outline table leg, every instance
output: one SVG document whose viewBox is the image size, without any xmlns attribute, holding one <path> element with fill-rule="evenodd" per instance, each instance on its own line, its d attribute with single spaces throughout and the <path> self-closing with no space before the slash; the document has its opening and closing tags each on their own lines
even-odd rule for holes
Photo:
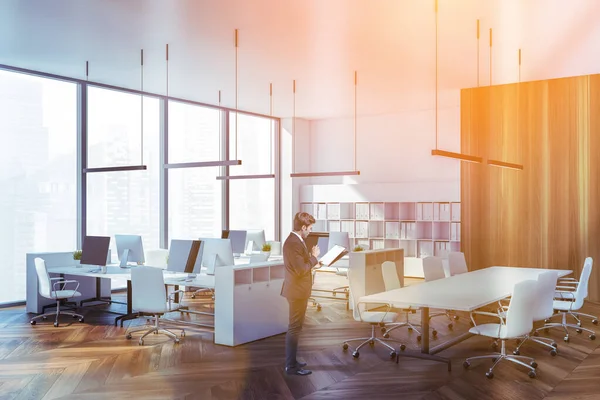
<svg viewBox="0 0 600 400">
<path fill-rule="evenodd" d="M 118 322 L 120 322 L 120 326 L 123 327 L 123 321 L 135 319 L 141 314 L 139 313 L 133 313 L 132 310 L 132 289 L 131 280 L 127 280 L 127 313 L 126 315 L 122 315 L 116 318 L 115 319 L 115 326 L 117 326 Z"/>
</svg>

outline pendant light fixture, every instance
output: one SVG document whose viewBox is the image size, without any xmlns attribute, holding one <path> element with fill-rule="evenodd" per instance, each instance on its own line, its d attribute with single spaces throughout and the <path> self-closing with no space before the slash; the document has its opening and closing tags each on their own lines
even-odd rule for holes
<svg viewBox="0 0 600 400">
<path fill-rule="evenodd" d="M 493 166 L 510 169 L 523 170 L 523 165 L 496 160 L 488 159 L 486 164 Z M 518 57 L 519 69 L 519 79 L 517 85 L 517 142 L 518 144 L 519 118 L 519 112 L 520 90 L 520 82 L 521 54 L 521 49 L 519 49 Z M 492 94 L 492 34 L 492 30 L 490 27 L 490 36 L 489 40 L 490 52 L 490 76 L 489 91 L 490 101 L 490 110 L 491 112 Z"/>
<path fill-rule="evenodd" d="M 319 172 L 307 172 L 299 173 L 295 172 L 295 140 L 296 102 L 296 80 L 293 81 L 293 113 L 292 136 L 292 170 L 294 171 L 289 175 L 293 178 L 302 177 L 342 176 L 351 176 L 360 175 L 360 171 L 356 169 L 357 161 L 357 152 L 356 148 L 357 136 L 356 132 L 357 124 L 357 71 L 354 71 L 354 109 L 353 132 L 353 170 L 349 171 Z"/>
<path fill-rule="evenodd" d="M 475 156 L 438 149 L 438 136 L 439 132 L 438 111 L 438 38 L 438 0 L 434 0 L 435 2 L 434 9 L 435 7 L 435 148 L 430 152 L 434 156 L 439 156 L 448 158 L 457 159 L 461 161 L 477 163 L 481 163 L 483 159 L 479 156 Z M 479 42 L 479 19 L 477 22 L 477 38 Z"/>
<path fill-rule="evenodd" d="M 275 178 L 275 175 L 272 171 L 272 154 L 273 152 L 271 139 L 270 140 L 269 150 L 270 158 L 270 174 L 258 174 L 236 175 L 231 175 L 217 176 L 216 179 L 219 180 L 230 180 L 237 179 L 241 180 L 246 179 L 256 179 Z M 273 103 L 272 88 L 272 83 L 269 84 L 270 108 L 270 115 L 272 116 Z M 270 139 L 273 135 L 272 126 L 272 121 L 270 124 Z M 237 121 L 236 126 L 237 128 Z"/>
<path fill-rule="evenodd" d="M 227 154 L 225 160 L 195 162 L 173 163 L 164 164 L 164 168 L 170 169 L 181 168 L 206 167 L 219 166 L 228 166 L 241 165 L 242 161 L 237 159 L 237 123 L 236 124 L 236 151 L 234 160 L 229 160 L 229 154 Z M 238 96 L 238 81 L 237 77 L 238 61 L 237 63 L 238 53 L 238 30 L 235 28 L 235 68 L 236 104 L 235 103 L 236 111 L 236 122 L 237 122 Z M 167 73 L 168 71 L 168 44 L 167 46 Z M 221 92 L 219 89 L 219 105 L 220 107 L 221 96 Z M 217 180 L 222 177 L 217 176 Z M 168 76 L 166 81 L 168 82 Z M 167 85 L 167 91 L 168 89 L 168 84 Z"/>
<path fill-rule="evenodd" d="M 83 170 L 84 173 L 109 172 L 130 171 L 147 170 L 147 166 L 143 163 L 143 149 L 144 137 L 143 133 L 144 129 L 144 98 L 143 94 L 144 76 L 144 60 L 143 49 L 141 49 L 140 54 L 141 78 L 141 92 L 140 96 L 141 102 L 141 124 L 140 135 L 141 139 L 140 150 L 140 165 L 119 166 L 109 167 L 85 168 Z M 86 82 L 88 78 L 89 64 L 86 60 Z"/>
</svg>

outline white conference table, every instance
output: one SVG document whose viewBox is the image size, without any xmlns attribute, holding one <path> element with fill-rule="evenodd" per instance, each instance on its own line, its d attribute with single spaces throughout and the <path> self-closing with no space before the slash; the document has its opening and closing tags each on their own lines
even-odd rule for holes
<svg viewBox="0 0 600 400">
<path fill-rule="evenodd" d="M 468 332 L 430 349 L 429 324 L 429 308 L 463 311 L 469 312 L 511 296 L 515 284 L 524 280 L 537 280 L 538 275 L 549 269 L 495 266 L 491 267 L 453 276 L 446 278 L 412 285 L 380 293 L 373 294 L 361 297 L 358 301 L 368 303 L 384 303 L 396 308 L 421 308 L 421 325 L 422 329 L 421 354 L 407 353 L 407 356 L 421 358 L 448 363 L 450 371 L 450 360 L 434 355 L 474 335 Z M 571 274 L 572 270 L 556 270 L 559 278 Z"/>
</svg>

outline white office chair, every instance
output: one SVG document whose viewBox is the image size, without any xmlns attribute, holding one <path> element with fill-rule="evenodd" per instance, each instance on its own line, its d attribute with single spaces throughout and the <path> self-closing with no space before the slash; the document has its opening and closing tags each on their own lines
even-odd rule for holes
<svg viewBox="0 0 600 400">
<path fill-rule="evenodd" d="M 542 327 L 537 329 L 536 333 L 543 329 L 562 327 L 565 332 L 564 342 L 569 342 L 569 333 L 568 328 L 575 328 L 577 333 L 582 333 L 584 331 L 590 333 L 589 337 L 592 341 L 596 339 L 595 332 L 591 330 L 575 324 L 569 324 L 566 320 L 567 315 L 573 315 L 573 311 L 579 310 L 583 305 L 585 299 L 589 289 L 587 288 L 592 269 L 593 261 L 591 257 L 587 257 L 585 261 L 580 278 L 579 284 L 574 292 L 560 292 L 564 299 L 565 300 L 555 300 L 553 303 L 553 308 L 559 312 L 553 315 L 556 316 L 562 316 L 562 323 L 556 323 L 548 322 Z"/>
<path fill-rule="evenodd" d="M 151 250 L 147 250 L 145 253 L 145 266 L 155 267 L 163 269 L 167 268 L 168 260 L 169 250 L 165 249 L 155 249 Z"/>
<path fill-rule="evenodd" d="M 144 341 L 144 337 L 151 333 L 160 333 L 169 336 L 175 343 L 179 343 L 180 339 L 172 332 L 163 328 L 159 322 L 160 316 L 168 312 L 176 311 L 179 305 L 171 300 L 175 292 L 167 296 L 164 282 L 163 271 L 157 268 L 139 266 L 131 269 L 132 301 L 132 308 L 141 315 L 152 315 L 154 319 L 154 325 L 151 327 L 144 326 L 133 328 L 127 331 L 126 338 L 131 339 L 134 332 L 145 331 L 139 340 L 139 345 L 143 345 Z M 181 337 L 185 336 L 185 330 L 177 327 L 172 328 L 181 330 Z"/>
<path fill-rule="evenodd" d="M 537 289 L 536 302 L 533 308 L 533 321 L 543 321 L 551 317 L 554 313 L 553 305 L 554 299 L 554 292 L 559 274 L 555 271 L 550 270 L 539 275 Z M 520 348 L 529 340 L 550 348 L 550 354 L 554 357 L 557 353 L 557 343 L 551 338 L 541 337 L 537 336 L 537 332 L 534 332 L 534 336 L 526 335 L 522 338 L 517 347 L 513 352 L 513 354 L 518 355 L 520 354 Z"/>
<path fill-rule="evenodd" d="M 79 282 L 75 280 L 66 280 L 60 277 L 50 278 L 44 260 L 38 257 L 34 259 L 38 282 L 40 295 L 46 298 L 56 300 L 56 311 L 52 313 L 45 313 L 31 318 L 30 324 L 35 325 L 37 319 L 41 318 L 45 320 L 49 316 L 55 316 L 54 326 L 59 327 L 59 315 L 68 315 L 74 318 L 79 318 L 79 322 L 84 322 L 84 318 L 82 315 L 68 311 L 61 311 L 60 307 L 61 301 L 82 296 L 77 290 L 79 286 Z"/>
<path fill-rule="evenodd" d="M 439 257 L 430 256 L 423 259 L 423 269 L 425 281 L 431 281 L 441 279 L 445 279 L 446 277 L 443 266 L 443 260 Z M 458 319 L 458 317 L 451 314 L 450 310 L 445 310 L 444 312 L 440 312 L 432 313 L 429 316 L 430 320 L 435 317 L 442 316 L 446 316 L 450 321 L 447 325 L 448 329 L 453 329 L 453 318 Z M 437 331 L 435 329 L 431 332 L 434 336 L 437 335 Z"/>
<path fill-rule="evenodd" d="M 451 252 L 448 254 L 448 258 L 450 277 L 458 274 L 467 273 L 468 269 L 465 258 L 464 253 L 460 252 Z"/>
<path fill-rule="evenodd" d="M 361 342 L 355 349 L 351 355 L 355 358 L 359 358 L 359 349 L 368 343 L 372 346 L 377 342 L 382 344 L 390 350 L 390 358 L 394 359 L 398 354 L 394 348 L 388 342 L 399 342 L 395 340 L 387 339 L 380 339 L 376 337 L 375 328 L 383 324 L 394 322 L 397 318 L 397 314 L 390 311 L 391 307 L 390 304 L 380 304 L 385 307 L 385 311 L 367 311 L 365 303 L 360 302 L 360 298 L 365 295 L 364 282 L 360 281 L 365 277 L 358 268 L 348 268 L 348 274 L 349 284 L 353 302 L 353 316 L 355 320 L 371 324 L 371 336 L 367 337 L 357 338 L 345 340 L 343 344 L 343 350 L 346 351 L 349 347 L 348 342 L 359 341 Z M 405 347 L 402 343 L 399 349 L 403 350 Z M 367 303 L 371 306 L 379 303 Z"/>
<path fill-rule="evenodd" d="M 579 284 L 581 282 L 574 278 L 568 278 L 564 277 L 559 279 L 556 295 L 556 299 L 565 299 L 563 298 L 572 296 L 565 293 L 566 292 L 574 292 Z M 577 321 L 577 325 L 581 327 L 581 317 L 589 318 L 594 325 L 598 325 L 598 316 L 593 315 L 579 312 L 572 311 L 568 314 L 572 317 Z M 591 257 L 587 257 L 584 263 L 587 262 L 591 264 L 593 271 L 593 260 Z M 588 298 L 587 287 L 586 285 L 586 291 L 584 294 L 584 298 Z"/>
<path fill-rule="evenodd" d="M 494 362 L 491 368 L 486 373 L 486 377 L 493 378 L 493 369 L 503 360 L 507 360 L 523 366 L 529 369 L 528 376 L 535 379 L 537 364 L 533 358 L 519 355 L 510 355 L 506 353 L 506 340 L 515 339 L 525 336 L 531 332 L 533 327 L 533 309 L 532 304 L 535 304 L 538 284 L 536 280 L 526 280 L 518 283 L 514 287 L 513 294 L 508 308 L 506 311 L 503 318 L 502 313 L 494 313 L 479 311 L 475 311 L 471 312 L 471 320 L 475 325 L 474 314 L 491 316 L 499 318 L 499 323 L 488 323 L 480 325 L 476 325 L 469 330 L 470 333 L 486 336 L 497 340 L 501 340 L 501 352 L 488 355 L 471 357 L 466 359 L 463 365 L 465 369 L 469 368 L 473 360 L 491 358 Z"/>
<path fill-rule="evenodd" d="M 384 283 L 386 291 L 402 288 L 402 286 L 397 271 L 395 262 L 391 261 L 384 261 L 381 266 Z M 398 328 L 405 327 L 410 331 L 415 331 L 418 335 L 416 340 L 421 341 L 421 332 L 416 327 L 422 325 L 418 324 L 412 324 L 409 320 L 409 313 L 413 310 L 408 304 L 406 308 L 399 309 L 398 311 L 405 313 L 406 318 L 404 322 L 394 322 L 387 324 L 383 327 L 381 329 L 384 338 L 389 338 L 389 333 Z"/>
</svg>

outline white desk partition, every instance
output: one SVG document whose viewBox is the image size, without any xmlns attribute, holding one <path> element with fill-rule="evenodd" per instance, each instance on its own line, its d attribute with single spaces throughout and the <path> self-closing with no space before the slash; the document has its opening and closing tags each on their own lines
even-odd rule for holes
<svg viewBox="0 0 600 400">
<path fill-rule="evenodd" d="M 44 259 L 47 268 L 70 265 L 75 266 L 80 263 L 73 259 L 73 252 L 47 252 L 45 253 L 26 253 L 26 311 L 32 313 L 41 313 L 44 306 L 57 303 L 55 301 L 39 295 L 38 282 L 34 259 L 38 257 Z M 78 291 L 83 295 L 76 300 L 79 301 L 91 298 L 96 297 L 96 282 L 95 278 L 76 275 L 65 274 L 65 279 L 73 279 L 78 281 L 80 285 Z M 111 279 L 101 279 L 101 292 L 102 296 L 109 297 L 111 292 Z"/>
<path fill-rule="evenodd" d="M 246 265 L 219 267 L 215 269 L 215 343 L 230 346 L 235 346 L 286 332 L 288 324 L 288 302 L 280 294 L 284 278 L 285 267 L 281 261 L 275 261 Z"/>
</svg>

